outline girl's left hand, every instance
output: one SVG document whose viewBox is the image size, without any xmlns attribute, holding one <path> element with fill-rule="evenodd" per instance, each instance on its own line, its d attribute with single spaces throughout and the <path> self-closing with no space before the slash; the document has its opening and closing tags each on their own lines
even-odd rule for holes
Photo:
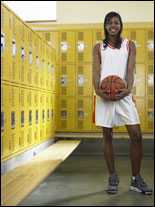
<svg viewBox="0 0 155 207">
<path fill-rule="evenodd" d="M 131 92 L 129 89 L 125 88 L 126 89 L 121 89 L 119 90 L 120 94 L 119 92 L 115 97 L 115 101 L 119 100 L 130 94 Z"/>
</svg>

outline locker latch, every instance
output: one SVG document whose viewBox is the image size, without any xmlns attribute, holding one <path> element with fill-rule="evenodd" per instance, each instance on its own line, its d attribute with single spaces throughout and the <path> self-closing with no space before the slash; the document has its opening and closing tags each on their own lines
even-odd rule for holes
<svg viewBox="0 0 155 207">
<path fill-rule="evenodd" d="M 36 110 L 36 124 L 38 124 L 38 110 Z"/>
<path fill-rule="evenodd" d="M 5 131 L 4 130 L 4 112 L 1 112 L 1 132 Z"/>
<path fill-rule="evenodd" d="M 12 41 L 12 56 L 15 57 L 16 55 L 17 50 L 16 46 L 16 42 L 14 38 Z"/>
<path fill-rule="evenodd" d="M 33 61 L 32 51 L 30 49 L 29 54 L 29 64 L 31 65 Z"/>
<path fill-rule="evenodd" d="M 23 62 L 25 57 L 25 52 L 24 47 L 21 47 L 21 56 Z"/>
<path fill-rule="evenodd" d="M 24 111 L 21 111 L 21 127 L 24 127 Z"/>
<path fill-rule="evenodd" d="M 14 129 L 15 127 L 15 112 L 13 110 L 11 113 L 11 128 Z"/>
<path fill-rule="evenodd" d="M 3 52 L 5 47 L 5 34 L 3 33 L 1 33 L 1 52 Z"/>
</svg>

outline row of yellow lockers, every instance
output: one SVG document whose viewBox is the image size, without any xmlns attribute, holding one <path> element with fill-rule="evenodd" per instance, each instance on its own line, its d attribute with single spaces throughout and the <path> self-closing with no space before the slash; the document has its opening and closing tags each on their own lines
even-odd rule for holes
<svg viewBox="0 0 155 207">
<path fill-rule="evenodd" d="M 57 85 L 58 91 L 57 91 L 59 95 L 72 96 L 76 95 L 85 96 L 92 96 L 93 94 L 92 72 L 92 64 L 84 64 L 78 65 L 72 64 L 68 64 L 66 65 L 58 65 L 57 70 L 58 70 L 58 74 Z M 153 65 L 140 64 L 136 64 L 135 69 L 135 81 L 134 85 L 133 94 L 140 97 L 153 96 L 153 86 L 154 88 L 153 81 Z"/>
<path fill-rule="evenodd" d="M 101 130 L 95 126 L 93 122 L 93 97 L 87 96 L 60 96 L 56 98 L 57 100 L 57 106 L 56 126 L 56 130 L 58 131 L 73 132 L 80 132 L 84 131 L 91 132 Z M 153 102 L 152 97 L 147 97 L 149 98 L 135 96 L 136 104 L 137 109 L 140 117 L 141 123 L 141 127 L 143 132 L 152 132 L 153 130 L 153 115 L 154 117 Z M 115 131 L 120 132 L 122 132 L 126 131 L 124 127 L 119 127 L 115 129 Z"/>
<path fill-rule="evenodd" d="M 39 34 L 51 45 L 56 49 L 57 58 L 57 63 L 60 64 L 77 63 L 75 64 L 84 63 L 88 63 L 92 62 L 92 53 L 93 47 L 96 43 L 101 42 L 104 37 L 103 30 L 93 28 L 95 29 L 68 29 L 60 31 L 54 31 L 50 32 L 42 31 L 43 32 L 38 31 Z M 122 35 L 125 38 L 127 38 L 135 42 L 136 47 L 137 51 L 136 62 L 139 63 L 146 63 L 144 62 L 152 63 L 153 61 L 153 44 L 154 46 L 153 39 L 154 37 L 153 32 L 153 28 L 147 28 L 143 27 L 145 28 L 136 28 L 124 29 Z"/>
<path fill-rule="evenodd" d="M 55 127 L 56 123 L 55 122 L 55 94 L 53 93 L 41 90 L 34 90 L 33 88 L 29 88 L 19 87 L 15 85 L 5 84 L 7 83 L 2 83 L 1 88 L 1 132 L 2 160 L 9 156 L 19 151 L 24 150 L 29 147 L 35 144 L 39 144 L 41 142 L 50 138 L 54 137 Z"/>
<path fill-rule="evenodd" d="M 33 31 L 22 21 L 13 13 L 1 4 L 1 65 L 1 79 L 7 81 L 22 84 L 29 86 L 38 88 L 45 89 L 55 92 L 55 50 L 47 44 L 44 40 L 40 38 L 38 34 Z"/>
</svg>

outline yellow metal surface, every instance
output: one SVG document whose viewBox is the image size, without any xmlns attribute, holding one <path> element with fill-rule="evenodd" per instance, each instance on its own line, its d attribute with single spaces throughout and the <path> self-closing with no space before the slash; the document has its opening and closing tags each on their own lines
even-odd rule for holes
<svg viewBox="0 0 155 207">
<path fill-rule="evenodd" d="M 93 85 L 92 84 L 92 64 L 81 64 L 80 66 L 80 64 L 76 66 L 76 94 L 79 96 L 92 96 Z"/>
<path fill-rule="evenodd" d="M 27 145 L 28 128 L 28 112 L 27 97 L 27 93 L 28 89 L 24 88 L 20 88 L 19 91 L 20 95 L 19 100 L 19 107 L 20 111 L 19 109 L 20 116 L 18 117 L 20 117 L 19 121 L 20 119 L 20 123 L 19 130 L 20 130 L 19 137 L 19 141 L 20 149 L 26 147 Z"/>
<path fill-rule="evenodd" d="M 19 150 L 20 146 L 19 145 L 19 122 L 20 124 L 19 115 L 19 87 L 18 87 L 11 85 L 10 84 L 9 91 L 9 105 L 11 106 L 8 106 L 9 110 L 9 128 L 10 128 L 7 135 L 9 138 L 9 149 L 11 154 Z"/>
<path fill-rule="evenodd" d="M 59 87 L 58 93 L 61 97 L 62 95 L 69 96 L 74 96 L 75 94 L 75 84 L 76 86 L 75 79 L 75 75 L 76 67 L 75 65 L 71 65 L 67 64 L 69 65 L 60 65 L 59 70 L 58 78 L 59 78 L 57 83 Z"/>
<path fill-rule="evenodd" d="M 10 152 L 10 147 L 9 149 L 10 143 L 9 137 L 10 125 L 10 119 L 9 98 L 9 85 L 3 84 L 2 82 L 1 87 L 1 159 L 3 159 L 7 156 L 8 156 Z"/>
<path fill-rule="evenodd" d="M 92 110 L 93 112 L 92 103 L 92 99 L 89 97 L 82 96 L 78 96 L 76 99 L 75 108 L 76 114 L 75 121 L 76 119 L 75 123 L 76 122 L 75 126 L 75 130 L 80 132 L 81 131 L 91 131 L 92 129 Z"/>
<path fill-rule="evenodd" d="M 64 96 L 58 96 L 60 97 L 56 97 L 58 107 L 56 116 L 57 128 L 58 131 L 71 131 L 75 130 L 75 97 Z"/>
<path fill-rule="evenodd" d="M 60 31 L 59 47 L 58 45 L 59 49 L 59 54 L 60 60 L 59 58 L 59 63 L 63 65 L 64 64 L 74 63 L 75 61 L 75 32 L 69 31 L 62 31 L 61 33 Z"/>
<path fill-rule="evenodd" d="M 40 105 L 40 94 L 39 90 L 35 90 L 33 91 L 34 105 L 34 123 L 35 121 L 34 126 L 34 141 L 35 143 L 39 143 L 40 141 L 40 119 L 39 117 L 40 113 L 39 115 Z"/>
<path fill-rule="evenodd" d="M 76 64 L 85 63 L 90 63 L 92 60 L 92 30 L 78 30 L 80 31 L 76 31 L 76 38 L 75 45 L 76 55 L 75 53 L 76 57 Z"/>
<path fill-rule="evenodd" d="M 40 94 L 40 115 L 39 113 L 40 121 L 40 141 L 47 139 L 46 138 L 46 93 L 41 91 Z"/>
</svg>

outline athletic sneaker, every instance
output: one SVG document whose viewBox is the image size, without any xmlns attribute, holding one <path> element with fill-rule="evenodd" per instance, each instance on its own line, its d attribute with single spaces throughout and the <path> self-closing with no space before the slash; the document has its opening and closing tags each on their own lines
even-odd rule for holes
<svg viewBox="0 0 155 207">
<path fill-rule="evenodd" d="M 131 178 L 131 182 L 130 189 L 132 191 L 134 191 L 145 194 L 146 195 L 152 195 L 152 189 L 149 188 L 140 175 L 138 175 L 136 176 Z"/>
<path fill-rule="evenodd" d="M 106 191 L 108 192 L 106 193 L 113 194 L 117 193 L 118 189 L 119 180 L 117 174 L 114 174 L 110 176 L 108 182 L 108 187 Z"/>
</svg>

